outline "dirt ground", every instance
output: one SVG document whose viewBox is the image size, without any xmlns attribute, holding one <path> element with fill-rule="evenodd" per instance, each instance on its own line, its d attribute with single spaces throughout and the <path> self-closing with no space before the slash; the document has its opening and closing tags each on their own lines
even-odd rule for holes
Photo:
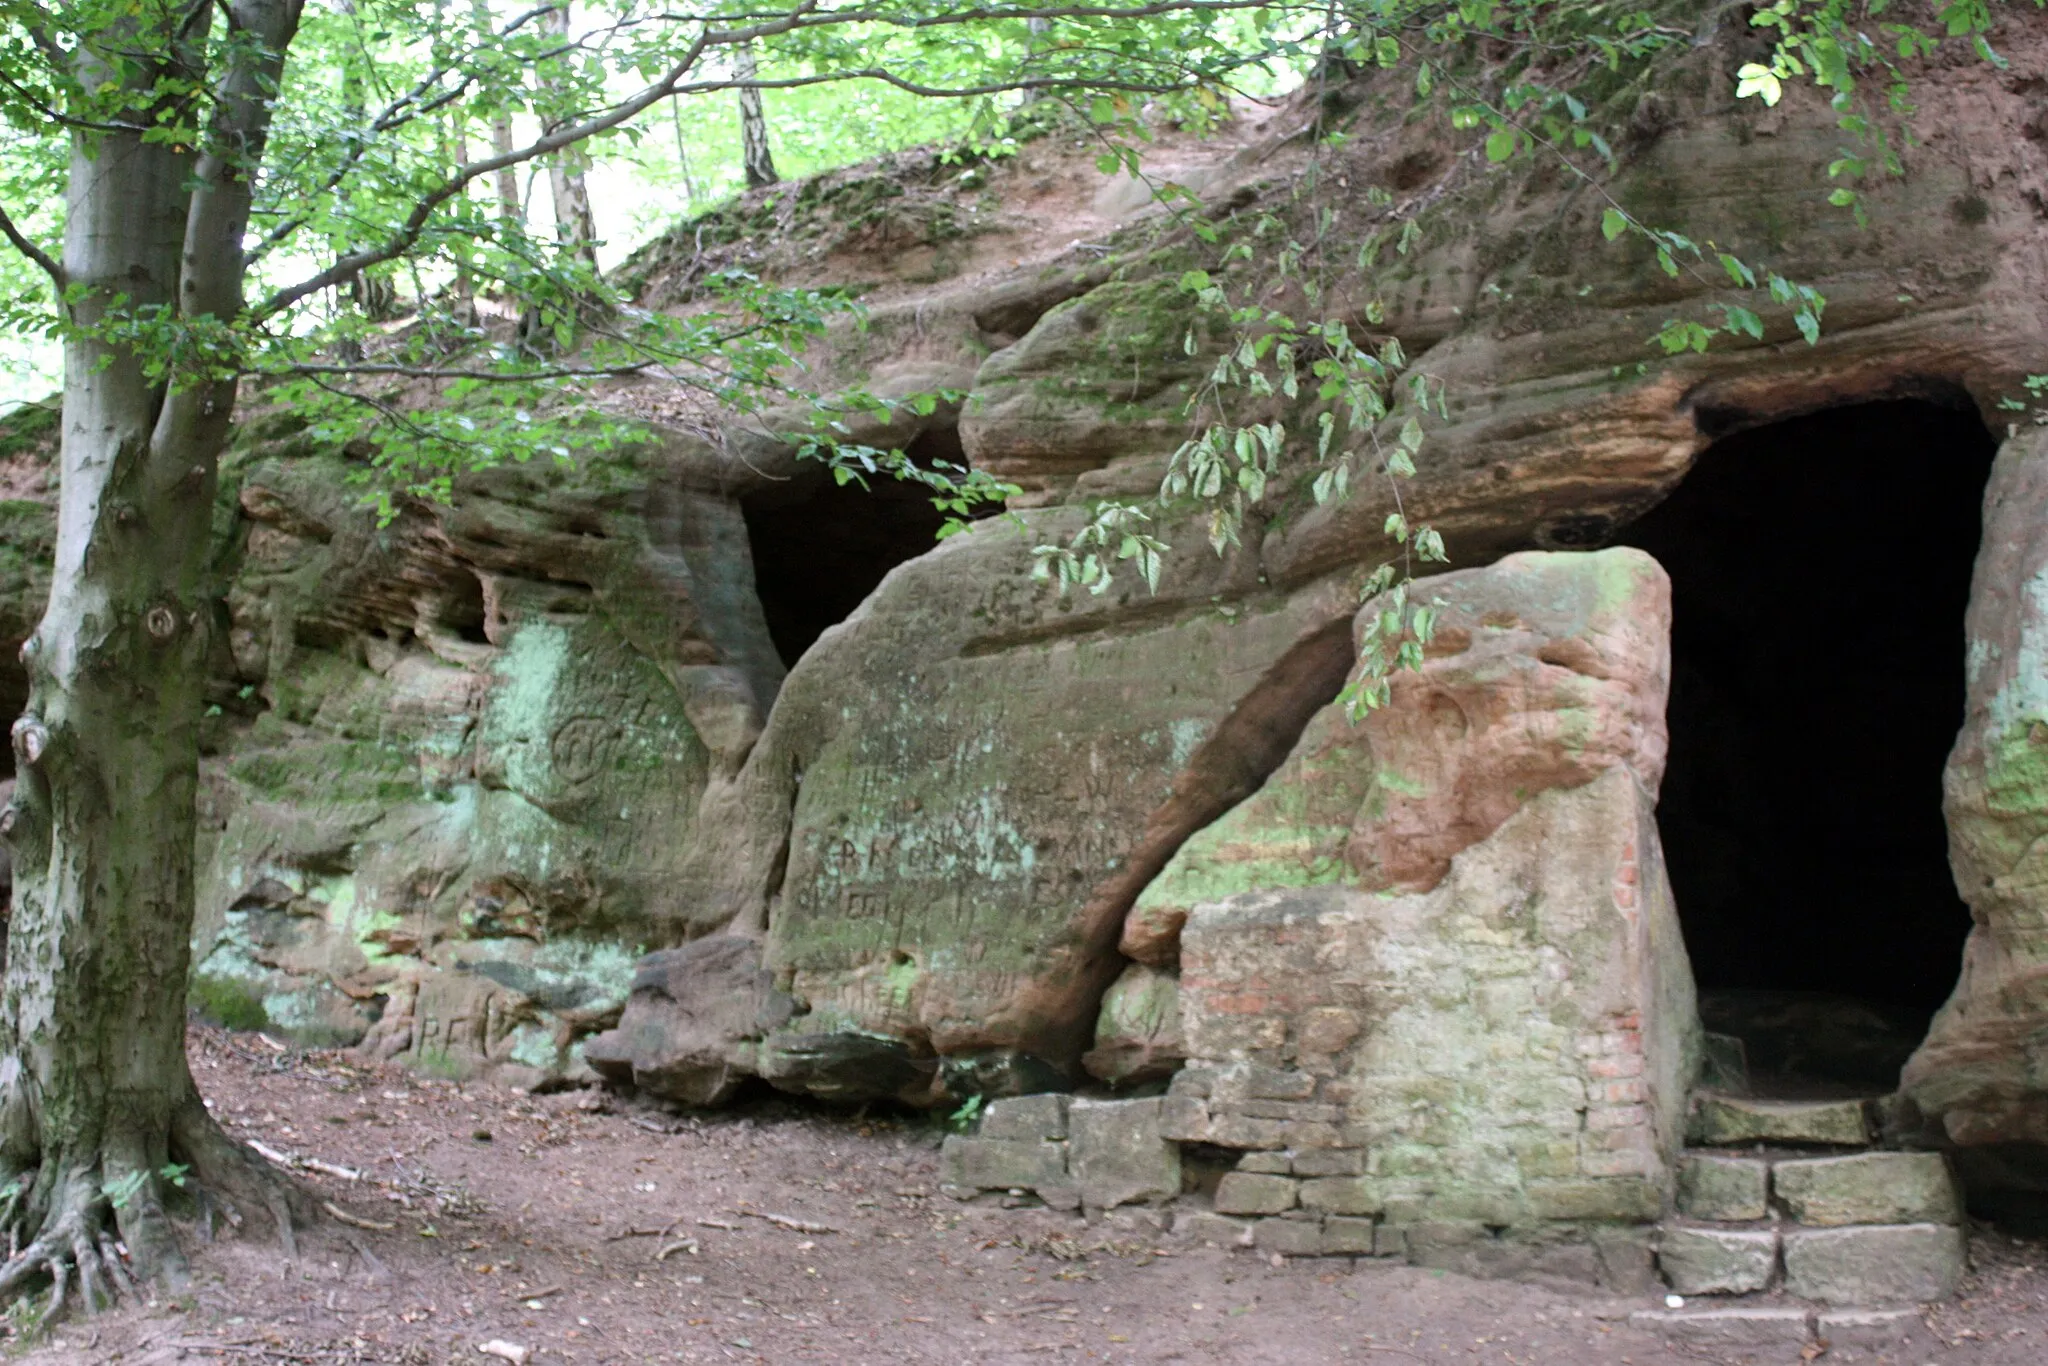
<svg viewBox="0 0 2048 1366">
<path fill-rule="evenodd" d="M 347 1363 L 495 1366 L 484 1343 L 527 1349 L 535 1366 L 686 1362 L 1007 1363 L 1077 1362 L 1296 1363 L 1384 1361 L 1632 1366 L 1656 1362 L 1800 1362 L 1799 1354 L 1678 1347 L 1629 1326 L 1627 1313 L 1649 1305 L 1340 1258 L 1273 1263 L 1258 1253 L 1178 1246 L 1136 1212 L 1089 1225 L 1077 1216 L 956 1203 L 936 1193 L 937 1126 L 916 1119 L 827 1113 L 768 1099 L 716 1117 L 680 1118 L 587 1091 L 541 1097 L 425 1079 L 338 1053 L 300 1053 L 249 1035 L 194 1028 L 195 1075 L 231 1131 L 293 1161 L 307 1185 L 362 1226 L 333 1221 L 288 1262 L 268 1235 L 191 1244 L 193 1280 L 186 1292 L 88 1320 L 75 1310 L 38 1340 L 6 1327 L 9 1359 L 42 1364 Z M 1823 1355 L 1835 1361 L 2019 1366 L 2048 1360 L 2048 1247 L 1978 1231 L 1975 1273 L 1963 1299 L 1931 1313 L 1909 1343 L 1878 1351 L 1839 1343 Z"/>
</svg>

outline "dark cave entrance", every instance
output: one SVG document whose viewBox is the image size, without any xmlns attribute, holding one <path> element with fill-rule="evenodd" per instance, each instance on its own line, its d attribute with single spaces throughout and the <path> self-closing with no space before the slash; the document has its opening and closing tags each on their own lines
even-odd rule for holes
<svg viewBox="0 0 2048 1366">
<path fill-rule="evenodd" d="M 1752 1076 L 1762 1090 L 1834 1086 L 1887 1090 L 1957 980 L 1969 917 L 1948 868 L 1940 779 L 1964 709 L 1964 617 L 1994 442 L 1973 410 L 1921 401 L 1890 401 L 1839 408 L 1730 435 L 1706 451 L 1676 492 L 1617 538 L 1657 556 L 1675 589 L 1669 763 L 1657 814 L 1706 1028 L 1743 1039 Z"/>
<path fill-rule="evenodd" d="M 865 490 L 858 483 L 840 484 L 821 466 L 792 481 L 757 490 L 741 500 L 750 543 L 757 591 L 772 641 L 785 665 L 792 667 L 827 628 L 843 620 L 871 594 L 891 568 L 932 549 L 946 516 L 933 506 L 929 489 L 884 475 L 871 477 Z M 904 450 L 917 463 L 944 461 L 963 468 L 966 463 L 956 429 L 927 430 Z"/>
</svg>

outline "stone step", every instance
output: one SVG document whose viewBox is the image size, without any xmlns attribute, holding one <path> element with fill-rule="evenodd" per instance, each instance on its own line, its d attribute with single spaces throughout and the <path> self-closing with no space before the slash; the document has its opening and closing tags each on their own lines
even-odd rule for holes
<svg viewBox="0 0 2048 1366">
<path fill-rule="evenodd" d="M 1919 1311 L 1911 1308 L 1859 1308 L 1814 1310 L 1793 1304 L 1753 1303 L 1691 1305 L 1676 1309 L 1641 1310 L 1630 1315 L 1631 1325 L 1690 1346 L 1740 1350 L 1800 1349 L 1818 1338 L 1831 1348 L 1894 1349 L 1923 1348 L 1934 1344 Z"/>
<path fill-rule="evenodd" d="M 1786 1295 L 1831 1306 L 1920 1304 L 1945 1299 L 1954 1294 L 1966 1268 L 1966 1239 L 1960 1226 L 1928 1222 L 1815 1228 L 1769 1224 L 1740 1228 L 1668 1220 L 1659 1231 L 1657 1261 L 1665 1281 L 1680 1295 L 1742 1294 L 1781 1289 Z"/>
<path fill-rule="evenodd" d="M 1850 1225 L 1912 1224 L 1959 1224 L 1963 1213 L 1961 1192 L 1944 1156 L 1929 1152 L 1878 1151 L 1827 1157 L 1780 1160 L 1771 1165 L 1772 1194 L 1791 1218 L 1803 1225 L 1826 1227 Z"/>
<path fill-rule="evenodd" d="M 1733 1223 L 1761 1220 L 1779 1211 L 1800 1224 L 1825 1227 L 1862 1224 L 1959 1223 L 1962 1216 L 1961 1191 L 1943 1156 L 1927 1152 L 1875 1151 L 1816 1157 L 1805 1151 L 1753 1154 L 1689 1151 L 1681 1156 L 1677 1171 L 1677 1213 L 1694 1220 Z"/>
<path fill-rule="evenodd" d="M 1689 1129 L 1689 1142 L 1701 1146 L 1731 1146 L 1752 1143 L 1769 1143 L 1801 1146 L 1864 1147 L 1871 1142 L 1869 1114 L 1870 1100 L 1858 1098 L 1831 1100 L 1791 1100 L 1758 1098 L 1707 1091 L 1694 1094 Z"/>
<path fill-rule="evenodd" d="M 1742 1294 L 1769 1289 L 1778 1272 L 1781 1233 L 1773 1226 L 1744 1229 L 1684 1224 L 1672 1220 L 1661 1227 L 1658 1243 L 1658 1266 L 1670 1288 L 1682 1295 Z"/>
<path fill-rule="evenodd" d="M 1684 1344 L 1727 1349 L 1786 1349 L 1795 1353 L 1815 1337 L 1814 1313 L 1805 1307 L 1766 1305 L 1696 1307 L 1638 1311 L 1630 1315 L 1631 1324 Z"/>
<path fill-rule="evenodd" d="M 1962 1228 L 1953 1225 L 1920 1223 L 1788 1230 L 1783 1235 L 1784 1290 L 1790 1295 L 1833 1305 L 1916 1304 L 1947 1299 L 1955 1293 L 1966 1269 L 1966 1242 Z"/>
</svg>

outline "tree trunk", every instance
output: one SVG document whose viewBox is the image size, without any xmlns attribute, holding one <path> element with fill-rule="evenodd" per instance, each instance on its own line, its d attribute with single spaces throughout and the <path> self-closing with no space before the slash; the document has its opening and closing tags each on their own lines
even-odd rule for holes
<svg viewBox="0 0 2048 1366">
<path fill-rule="evenodd" d="M 495 187 L 501 221 L 513 228 L 523 227 L 525 218 L 516 167 L 508 165 L 495 173 Z M 501 156 L 509 154 L 514 148 L 512 117 L 509 113 L 501 113 L 493 117 L 491 128 L 493 153 Z"/>
<path fill-rule="evenodd" d="M 190 1175 L 205 1193 L 268 1208 L 289 1244 L 292 1220 L 309 1212 L 307 1198 L 219 1131 L 200 1100 L 184 1057 L 185 992 L 193 914 L 197 739 L 213 592 L 207 576 L 217 457 L 227 437 L 234 381 L 162 383 L 131 345 L 92 332 L 114 309 L 171 306 L 182 319 L 229 318 L 239 309 L 249 172 L 261 151 L 270 97 L 300 10 L 299 0 L 237 0 L 223 7 L 230 26 L 251 36 L 219 83 L 208 143 L 198 156 L 126 133 L 101 133 L 73 145 L 64 254 L 78 328 L 67 342 L 58 536 L 49 609 L 22 652 L 32 682 L 28 710 L 11 731 L 20 777 L 1 825 L 14 849 L 16 885 L 0 1032 L 0 1222 L 19 1251 L 0 1267 L 0 1293 L 48 1273 L 56 1310 L 74 1276 L 89 1309 L 129 1283 L 112 1235 L 117 1228 L 140 1275 L 179 1272 L 180 1256 L 164 1215 L 165 1181 Z M 162 67 L 131 67 L 119 78 L 87 52 L 78 57 L 88 81 L 197 76 L 205 33 L 131 33 L 120 46 L 162 56 Z"/>
<path fill-rule="evenodd" d="M 548 162 L 557 238 L 577 258 L 594 269 L 596 265 L 595 246 L 597 234 L 586 181 L 589 158 L 579 145 L 553 153 Z M 570 10 L 566 2 L 550 11 L 546 18 L 547 30 L 566 41 L 570 32 Z M 558 93 L 550 113 L 551 127 L 569 119 L 573 112 L 560 106 L 567 101 L 566 93 Z"/>
<path fill-rule="evenodd" d="M 746 184 L 751 189 L 773 185 L 780 181 L 772 158 L 761 90 L 751 85 L 743 85 L 738 92 L 741 121 L 743 159 Z M 735 77 L 742 81 L 752 81 L 757 73 L 755 56 L 750 42 L 737 46 L 735 57 Z"/>
</svg>

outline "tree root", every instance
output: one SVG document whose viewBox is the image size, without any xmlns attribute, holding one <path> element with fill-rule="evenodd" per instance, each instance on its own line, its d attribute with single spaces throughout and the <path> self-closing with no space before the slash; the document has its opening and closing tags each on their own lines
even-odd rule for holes
<svg viewBox="0 0 2048 1366">
<path fill-rule="evenodd" d="M 298 1259 L 297 1228 L 310 1227 L 319 1219 L 319 1204 L 299 1183 L 224 1134 L 194 1093 L 171 1113 L 167 1149 L 183 1168 L 148 1159 L 151 1145 L 110 1139 L 88 1160 L 45 1154 L 38 1166 L 16 1169 L 0 1164 L 0 1226 L 7 1233 L 6 1259 L 0 1263 L 0 1301 L 28 1297 L 47 1284 L 37 1327 L 53 1321 L 74 1295 L 88 1316 L 142 1294 L 144 1284 L 160 1279 L 181 1287 L 185 1279 L 184 1259 L 164 1205 L 164 1179 L 193 1185 L 208 1235 L 215 1210 L 234 1228 L 245 1223 L 238 1206 L 268 1214 L 287 1259 Z"/>
<path fill-rule="evenodd" d="M 38 1322 L 47 1323 L 62 1310 L 75 1280 L 79 1299 L 89 1317 L 138 1294 L 138 1284 L 123 1255 L 112 1225 L 113 1205 L 89 1172 L 76 1170 L 54 1184 L 53 1198 L 35 1234 L 25 1247 L 20 1246 L 21 1224 L 9 1223 L 10 1243 L 13 1253 L 0 1268 L 0 1298 L 26 1294 L 32 1283 L 47 1278 L 50 1287 Z"/>
</svg>

